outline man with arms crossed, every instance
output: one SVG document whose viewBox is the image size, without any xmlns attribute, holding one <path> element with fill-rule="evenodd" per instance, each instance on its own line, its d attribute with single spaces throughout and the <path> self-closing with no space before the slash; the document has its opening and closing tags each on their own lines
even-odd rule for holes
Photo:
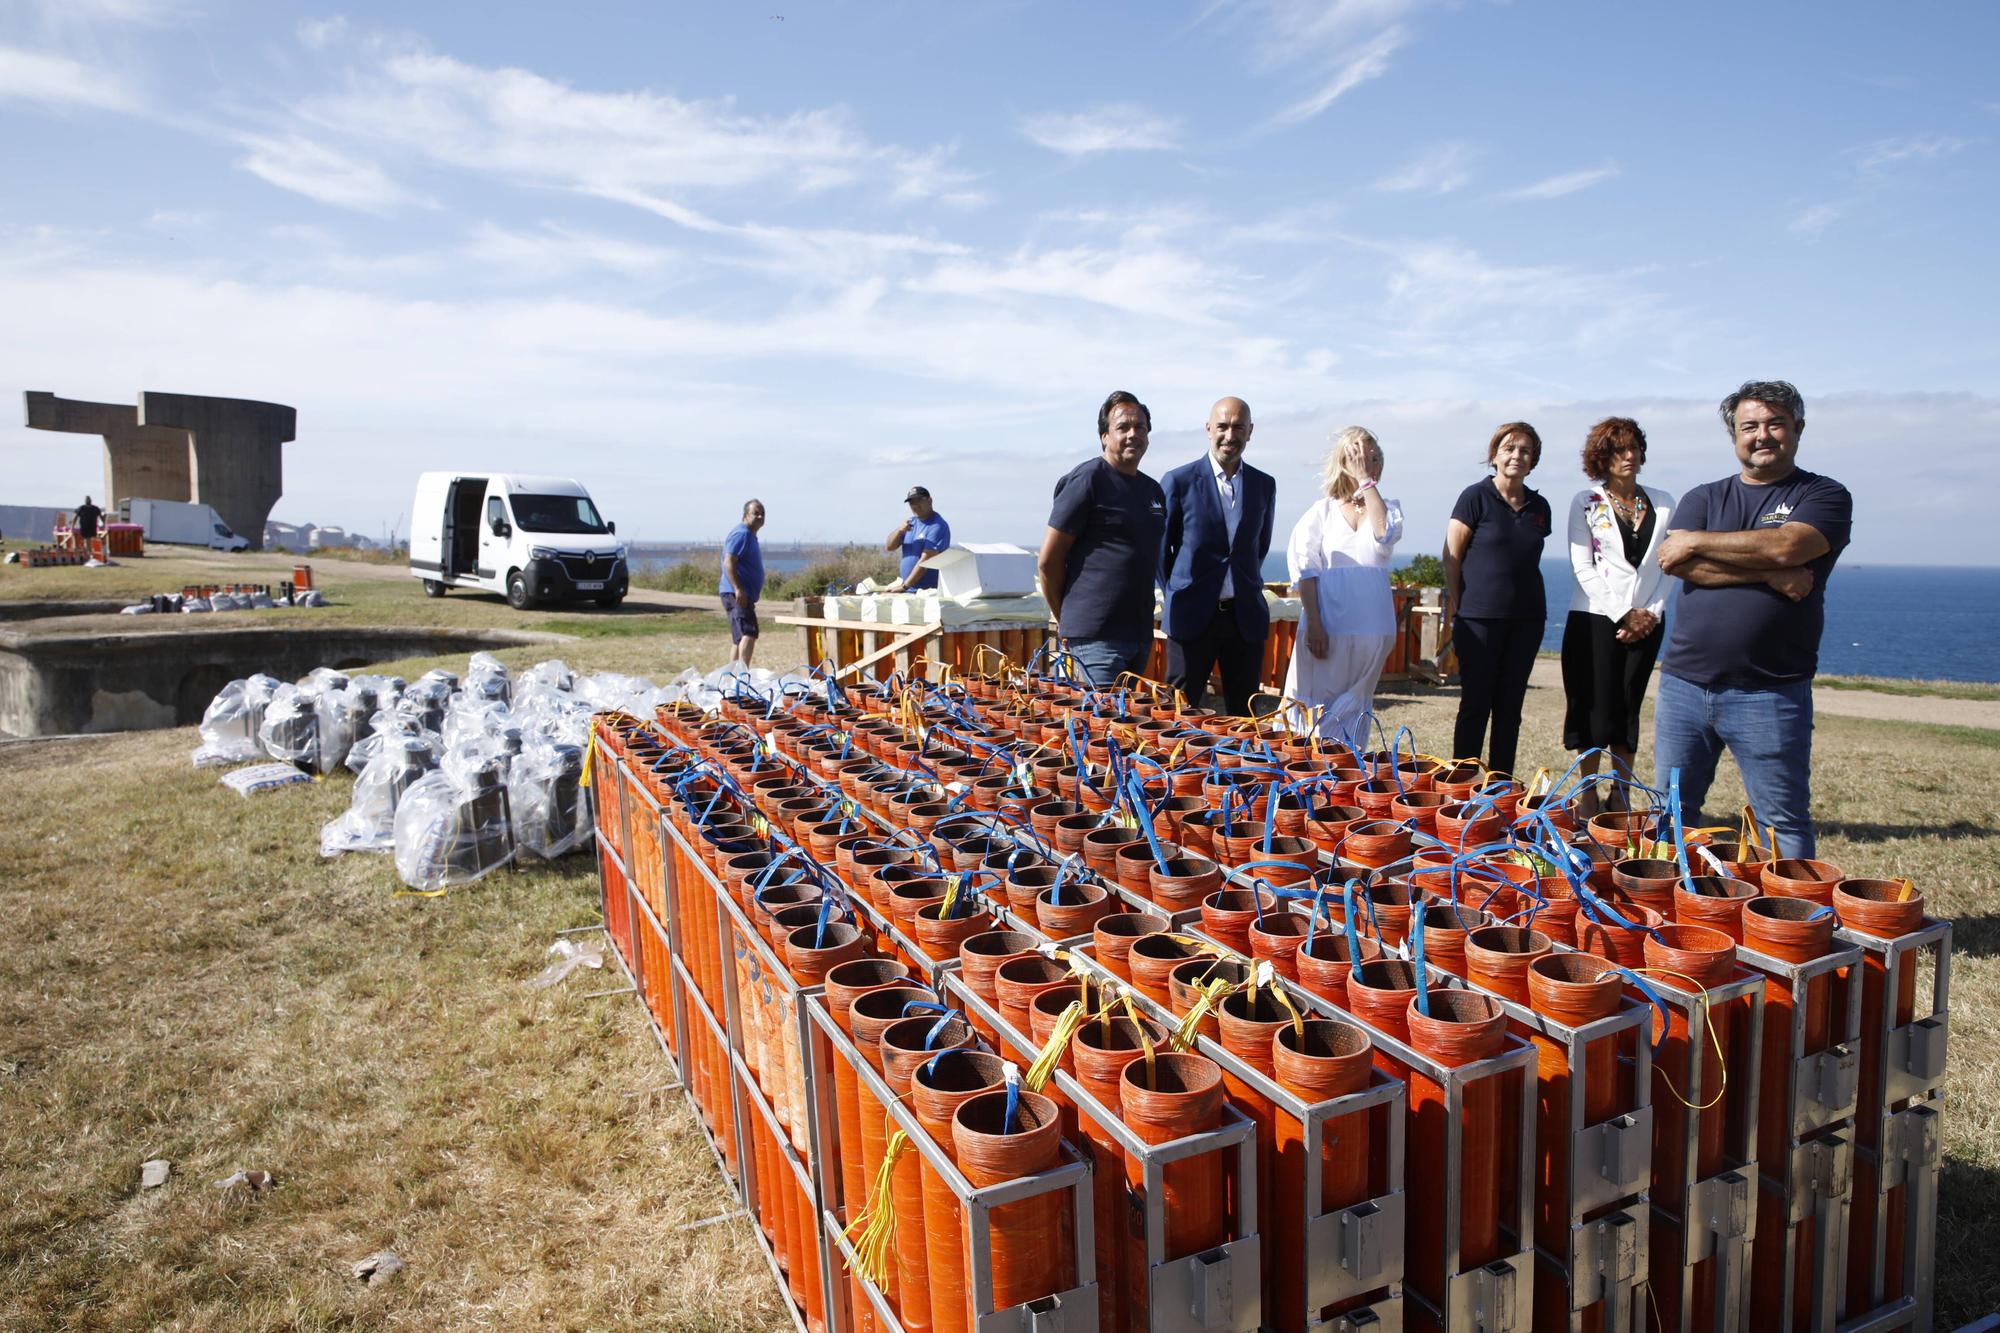
<svg viewBox="0 0 2000 1333">
<path fill-rule="evenodd" d="M 1760 821 L 1775 829 L 1783 856 L 1811 858 L 1817 846 L 1810 811 L 1810 768 L 1813 721 L 1812 685 L 1823 626 L 1826 582 L 1851 533 L 1852 499 L 1845 486 L 1795 466 L 1804 413 L 1802 397 L 1790 383 L 1749 382 L 1723 400 L 1720 410 L 1741 467 L 1738 475 L 1690 489 L 1675 512 L 1657 558 L 1663 570 L 1682 581 L 1679 602 L 1661 664 L 1655 723 L 1656 782 L 1663 788 L 1678 767 L 1685 815 L 1692 823 L 1709 791 L 1720 752 L 1726 746 L 1737 761 L 1747 795 Z"/>
<path fill-rule="evenodd" d="M 752 499 L 744 506 L 741 522 L 728 533 L 723 544 L 719 592 L 729 623 L 733 646 L 730 661 L 749 667 L 761 632 L 755 609 L 766 581 L 758 532 L 765 523 L 765 510 L 760 500 Z"/>
<path fill-rule="evenodd" d="M 1241 460 L 1254 428 L 1250 410 L 1242 399 L 1227 396 L 1214 404 L 1205 429 L 1211 446 L 1203 458 L 1169 471 L 1160 482 L 1166 497 L 1166 533 L 1161 557 L 1168 681 L 1183 693 L 1188 707 L 1201 707 L 1212 668 L 1220 665 L 1227 713 L 1244 717 L 1262 682 L 1263 649 L 1269 630 L 1269 614 L 1262 593 L 1262 566 L 1272 539 L 1275 479 Z"/>
<path fill-rule="evenodd" d="M 1150 413 L 1130 392 L 1116 391 L 1107 398 L 1097 414 L 1101 454 L 1071 471 L 1058 482 L 1038 565 L 1043 595 L 1072 656 L 1097 689 L 1112 689 L 1120 673 L 1144 671 L 1153 645 L 1154 595 L 1164 524 L 1165 500 L 1159 484 L 1138 470 L 1149 443 Z"/>
</svg>

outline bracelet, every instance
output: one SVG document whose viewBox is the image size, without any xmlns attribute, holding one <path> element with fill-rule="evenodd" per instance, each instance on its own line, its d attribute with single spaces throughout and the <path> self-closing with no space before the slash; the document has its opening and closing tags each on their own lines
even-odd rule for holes
<svg viewBox="0 0 2000 1333">
<path fill-rule="evenodd" d="M 1363 480 L 1356 485 L 1356 494 L 1375 488 L 1378 482 L 1375 479 L 1369 478 Z"/>
</svg>

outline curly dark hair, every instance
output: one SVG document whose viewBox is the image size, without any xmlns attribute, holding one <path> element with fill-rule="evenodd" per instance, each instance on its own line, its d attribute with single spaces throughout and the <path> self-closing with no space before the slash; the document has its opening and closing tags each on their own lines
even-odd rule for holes
<svg viewBox="0 0 2000 1333">
<path fill-rule="evenodd" d="M 1647 438 L 1635 420 L 1624 417 L 1611 417 L 1600 421 L 1589 430 L 1582 451 L 1582 468 L 1590 479 L 1601 482 L 1607 478 L 1610 459 L 1619 450 L 1630 447 L 1636 450 L 1640 462 L 1644 463 L 1647 453 Z"/>
<path fill-rule="evenodd" d="M 1531 457 L 1533 466 L 1539 466 L 1544 447 L 1538 432 L 1527 422 L 1516 421 L 1503 424 L 1495 431 L 1490 440 L 1486 455 L 1486 463 L 1492 467 L 1500 446 L 1511 436 L 1519 435 L 1528 441 L 1531 447 Z"/>
<path fill-rule="evenodd" d="M 1149 408 L 1132 393 L 1122 390 L 1111 392 L 1101 406 L 1097 418 L 1097 429 L 1100 437 L 1108 433 L 1110 415 L 1116 407 L 1128 405 L 1136 407 L 1141 415 L 1146 428 L 1149 432 L 1152 424 Z"/>
</svg>

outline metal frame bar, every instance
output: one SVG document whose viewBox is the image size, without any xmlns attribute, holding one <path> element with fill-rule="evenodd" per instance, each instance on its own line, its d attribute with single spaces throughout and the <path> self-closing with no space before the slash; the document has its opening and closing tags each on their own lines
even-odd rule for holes
<svg viewBox="0 0 2000 1333">
<path fill-rule="evenodd" d="M 1515 1032 L 1561 1050 L 1567 1071 L 1566 1198 L 1568 1244 L 1562 1253 L 1551 1251 L 1536 1238 L 1537 1258 L 1568 1288 L 1568 1321 L 1572 1332 L 1582 1330 L 1588 1310 L 1602 1307 L 1602 1327 L 1622 1333 L 1645 1333 L 1650 1285 L 1650 1242 L 1651 1148 L 1653 1128 L 1650 1030 L 1654 1012 L 1650 1005 L 1625 995 L 1619 1012 L 1580 1026 L 1570 1026 L 1466 980 L 1463 988 L 1488 996 L 1507 1014 Z M 1587 1124 L 1587 1049 L 1601 1040 L 1617 1043 L 1617 1059 L 1631 1067 L 1631 1105 L 1596 1124 Z"/>
<path fill-rule="evenodd" d="M 1688 1109 L 1682 1139 L 1664 1162 L 1656 1151 L 1653 1162 L 1655 1193 L 1650 1206 L 1654 1222 L 1681 1236 L 1679 1328 L 1684 1333 L 1700 1328 L 1722 1333 L 1741 1333 L 1749 1323 L 1749 1263 L 1756 1227 L 1757 1130 L 1763 1017 L 1764 977 L 1745 972 L 1733 980 L 1694 994 L 1668 985 L 1655 988 L 1665 1004 L 1680 1014 L 1689 1034 L 1687 1066 L 1668 1075 L 1690 1107 L 1703 1107 L 1711 1096 L 1724 1099 L 1724 1162 L 1719 1172 L 1699 1179 L 1698 1143 L 1702 1112 Z M 1742 1031 L 1723 1050 L 1722 1086 L 1711 1095 L 1701 1078 L 1707 1034 L 1715 1011 L 1742 1004 Z M 1695 1267 L 1712 1259 L 1717 1262 L 1714 1307 L 1707 1311 L 1691 1310 Z M 1668 1170 L 1679 1176 L 1680 1211 L 1658 1201 L 1658 1184 Z"/>
<path fill-rule="evenodd" d="M 809 1072 L 816 1086 L 833 1087 L 832 1058 L 847 1062 L 864 1091 L 879 1101 L 914 1148 L 967 1210 L 967 1234 L 972 1246 L 972 1265 L 966 1276 L 978 1333 L 1087 1333 L 1097 1327 L 1097 1284 L 1093 1275 L 1095 1260 L 1094 1212 L 1090 1164 L 1066 1140 L 1063 1145 L 1064 1164 L 1045 1172 L 996 1185 L 977 1187 L 964 1177 L 951 1153 L 937 1143 L 833 1019 L 826 1005 L 823 986 L 800 992 Z M 1078 1285 L 1051 1297 L 1004 1310 L 994 1311 L 990 1213 L 994 1208 L 1059 1190 L 1070 1192 Z M 823 1254 L 837 1248 L 850 1272 L 859 1261 L 831 1204 L 830 1190 L 817 1195 Z M 853 1274 L 886 1329 L 901 1331 L 901 1322 L 881 1291 L 863 1275 Z M 815 1098 L 811 1119 L 815 1137 L 823 1140 L 835 1132 L 825 1098 Z M 853 1333 L 838 1302 L 827 1305 L 829 1333 Z"/>
<path fill-rule="evenodd" d="M 1305 1172 L 1302 1215 L 1296 1219 L 1305 1242 L 1303 1307 L 1308 1311 L 1308 1328 L 1338 1327 L 1370 1319 L 1400 1327 L 1404 1260 L 1403 1227 L 1408 1205 L 1404 1181 L 1407 1091 L 1403 1083 L 1374 1068 L 1366 1090 L 1316 1103 L 1307 1103 L 1206 1036 L 1197 1035 L 1196 1050 L 1302 1125 L 1304 1160 L 1317 1163 L 1322 1155 L 1327 1125 L 1336 1119 L 1385 1107 L 1389 1138 L 1386 1152 L 1370 1152 L 1385 1168 L 1384 1193 L 1331 1214 L 1324 1209 L 1321 1173 Z M 1098 982 L 1119 985 L 1146 1016 L 1171 1028 L 1179 1019 L 1170 1010 L 1127 986 L 1098 960 L 1094 946 L 1086 944 L 1071 951 Z M 1117 1116 L 1078 1086 L 1072 1094 L 1069 1076 L 1058 1070 L 1059 1086 L 1095 1119 Z M 1349 1310 L 1323 1325 L 1312 1322 L 1310 1312 L 1372 1293 L 1380 1293 L 1369 1305 Z M 1126 1148 L 1122 1124 L 1106 1127 Z M 1149 1245 L 1153 1238 L 1153 1218 L 1148 1218 Z M 1157 1263 L 1149 1247 L 1149 1267 Z"/>
<path fill-rule="evenodd" d="M 1860 1035 L 1861 1059 L 1875 1069 L 1879 1103 L 1857 1105 L 1855 1158 L 1873 1165 L 1875 1187 L 1871 1197 L 1854 1198 L 1852 1207 L 1870 1210 L 1876 1244 L 1870 1256 L 1849 1256 L 1848 1262 L 1870 1264 L 1870 1310 L 1844 1311 L 1839 1333 L 1867 1333 L 1896 1328 L 1928 1329 L 1934 1320 L 1936 1266 L 1935 1227 L 1942 1158 L 1942 1082 L 1946 1067 L 1952 927 L 1949 921 L 1927 919 L 1919 929 L 1890 940 L 1837 928 L 1835 942 L 1857 949 L 1882 965 L 1883 1005 L 1879 1024 Z M 1886 1248 L 1890 1195 L 1897 1187 L 1905 1190 L 1902 1237 L 1908 1292 L 1893 1299 L 1886 1296 Z M 1910 1023 L 1898 1025 L 1894 1010 L 1905 970 L 1919 968 L 1925 953 L 1933 957 L 1929 1013 L 1913 1012 Z"/>
<path fill-rule="evenodd" d="M 1215 1328 L 1250 1333 L 1261 1325 L 1261 1248 L 1257 1230 L 1257 1179 L 1255 1123 L 1224 1101 L 1222 1127 L 1156 1145 L 1137 1137 L 1114 1109 L 1106 1107 L 1060 1067 L 1051 1076 L 1058 1091 L 1104 1130 L 1125 1154 L 1142 1162 L 1146 1260 L 1152 1328 L 1158 1333 L 1197 1333 Z M 1216 1249 L 1170 1261 L 1165 1258 L 1164 1168 L 1171 1163 L 1233 1149 L 1236 1205 L 1233 1230 L 1237 1238 Z M 942 971 L 940 990 L 993 1029 L 1002 1043 L 1023 1059 L 1032 1060 L 1040 1048 L 969 988 L 955 962 Z M 1205 1292 L 1213 1302 L 1215 1322 L 1196 1323 L 1164 1317 L 1161 1312 L 1181 1304 L 1191 1307 Z"/>
<path fill-rule="evenodd" d="M 1758 1143 L 1760 1195 L 1772 1197 L 1784 1211 L 1783 1241 L 1752 1247 L 1758 1261 L 1775 1250 L 1779 1271 L 1779 1316 L 1782 1329 L 1795 1326 L 1796 1271 L 1802 1262 L 1812 1266 L 1807 1326 L 1831 1331 L 1845 1292 L 1848 1214 L 1852 1190 L 1853 1117 L 1856 1109 L 1862 993 L 1861 950 L 1841 947 L 1805 963 L 1791 963 L 1739 945 L 1738 962 L 1788 989 L 1793 997 L 1781 1086 L 1760 1088 L 1760 1098 L 1781 1097 L 1786 1110 L 1784 1144 Z M 1822 977 L 1826 979 L 1829 1017 L 1826 1045 L 1807 1051 L 1806 1010 L 1810 986 Z M 1810 1217 L 1815 1223 L 1811 1255 L 1801 1254 L 1799 1223 Z"/>
<path fill-rule="evenodd" d="M 1450 1333 L 1528 1333 L 1533 1321 L 1535 1124 L 1538 1099 L 1538 1056 L 1534 1045 L 1509 1031 L 1507 1053 L 1461 1066 L 1443 1066 L 1386 1033 L 1370 1029 L 1375 1049 L 1402 1067 L 1431 1081 L 1444 1093 L 1446 1110 L 1445 1185 L 1447 1196 L 1463 1172 L 1465 1089 L 1470 1084 L 1489 1079 L 1519 1078 L 1520 1128 L 1514 1148 L 1513 1217 L 1501 1217 L 1502 1235 L 1512 1234 L 1514 1251 L 1476 1269 L 1462 1269 L 1461 1217 L 1457 1208 L 1444 1209 L 1444 1300 L 1441 1308 L 1405 1281 L 1404 1298 L 1424 1308 Z M 1323 1016 L 1360 1021 L 1320 997 L 1300 992 L 1304 1004 Z M 1433 986 L 1465 989 L 1463 980 L 1435 968 L 1426 968 Z"/>
</svg>

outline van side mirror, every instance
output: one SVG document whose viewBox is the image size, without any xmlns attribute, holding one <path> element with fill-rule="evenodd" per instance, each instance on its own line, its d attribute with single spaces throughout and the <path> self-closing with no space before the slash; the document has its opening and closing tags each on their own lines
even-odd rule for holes
<svg viewBox="0 0 2000 1333">
<path fill-rule="evenodd" d="M 511 536 L 511 526 L 503 519 L 496 517 L 491 520 L 491 529 L 494 535 L 504 538 Z"/>
<path fill-rule="evenodd" d="M 607 521 L 607 531 L 611 534 L 615 535 L 617 531 L 615 521 Z"/>
</svg>

